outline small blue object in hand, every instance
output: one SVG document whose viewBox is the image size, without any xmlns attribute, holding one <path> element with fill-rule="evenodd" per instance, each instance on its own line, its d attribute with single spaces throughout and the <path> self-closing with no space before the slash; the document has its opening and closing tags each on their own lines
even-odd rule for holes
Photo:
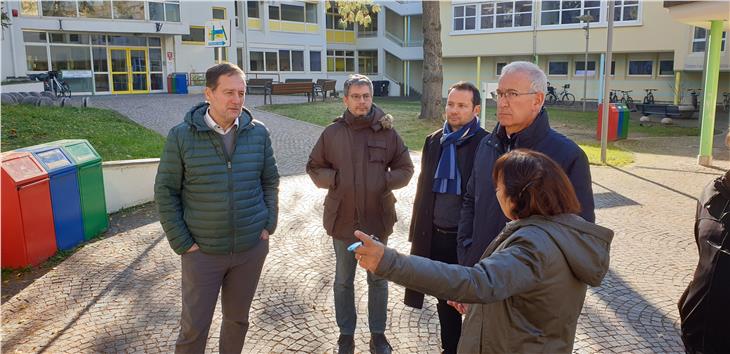
<svg viewBox="0 0 730 354">
<path fill-rule="evenodd" d="M 359 241 L 350 245 L 347 249 L 349 252 L 353 252 L 359 247 L 363 245 L 364 244 L 360 241 Z"/>
</svg>

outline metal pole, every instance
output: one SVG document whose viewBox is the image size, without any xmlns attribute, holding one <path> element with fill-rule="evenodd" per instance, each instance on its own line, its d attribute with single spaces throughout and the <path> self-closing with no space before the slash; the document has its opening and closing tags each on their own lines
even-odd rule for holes
<svg viewBox="0 0 730 354">
<path fill-rule="evenodd" d="M 585 49 L 584 66 L 584 70 L 583 74 L 584 74 L 583 100 L 582 111 L 584 112 L 586 111 L 587 89 L 587 84 L 588 60 L 589 38 L 589 26 L 590 22 L 586 22 L 586 40 Z"/>
<path fill-rule="evenodd" d="M 610 74 L 610 70 L 612 59 L 612 47 L 614 18 L 614 1 L 610 0 L 608 2 L 608 25 L 607 36 L 606 59 L 605 71 L 603 72 L 605 85 L 603 95 L 601 135 L 601 160 L 602 164 L 606 164 L 608 127 L 609 99 L 610 82 L 611 78 Z"/>
<path fill-rule="evenodd" d="M 222 47 L 218 47 L 217 49 L 218 53 L 218 64 L 222 63 L 223 62 L 222 57 Z"/>
</svg>

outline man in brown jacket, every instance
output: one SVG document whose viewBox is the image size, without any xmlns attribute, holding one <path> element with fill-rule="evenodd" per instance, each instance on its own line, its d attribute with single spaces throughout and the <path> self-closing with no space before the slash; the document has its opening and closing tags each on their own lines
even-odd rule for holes
<svg viewBox="0 0 730 354">
<path fill-rule="evenodd" d="M 392 118 L 372 103 L 373 87 L 369 78 L 362 75 L 352 75 L 344 84 L 344 103 L 347 110 L 325 129 L 311 152 L 306 169 L 317 187 L 329 189 L 324 204 L 323 224 L 328 235 L 332 236 L 336 259 L 334 290 L 336 320 L 341 333 L 338 341 L 339 353 L 353 353 L 356 316 L 353 285 L 357 262 L 347 247 L 358 239 L 353 234 L 358 229 L 378 237 L 385 243 L 396 221 L 395 200 L 392 190 L 406 186 L 415 171 L 408 150 L 400 136 L 392 128 Z M 388 289 L 386 280 L 368 273 L 368 310 L 370 337 L 370 351 L 374 353 L 390 353 L 392 349 L 384 334 L 386 325 Z"/>
</svg>

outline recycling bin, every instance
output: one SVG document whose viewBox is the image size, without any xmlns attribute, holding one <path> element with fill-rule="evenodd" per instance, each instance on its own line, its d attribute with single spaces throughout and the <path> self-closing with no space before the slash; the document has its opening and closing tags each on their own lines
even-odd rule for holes
<svg viewBox="0 0 730 354">
<path fill-rule="evenodd" d="M 617 104 L 617 110 L 618 108 L 620 113 L 619 118 L 617 129 L 617 139 L 626 139 L 628 135 L 628 129 L 630 118 L 630 109 L 627 105 L 623 104 Z"/>
<path fill-rule="evenodd" d="M 59 146 L 38 145 L 19 150 L 31 152 L 49 176 L 50 184 L 50 195 L 52 207 L 57 248 L 61 250 L 68 250 L 73 248 L 84 241 L 84 233 L 82 211 L 79 190 L 77 168 Z"/>
<path fill-rule="evenodd" d="M 182 94 L 187 94 L 188 92 L 187 81 L 187 73 L 182 72 L 184 73 L 174 73 L 175 89 L 175 93 Z"/>
<path fill-rule="evenodd" d="M 168 74 L 167 79 L 167 85 L 168 93 L 176 93 L 176 89 L 174 81 L 174 74 Z"/>
<path fill-rule="evenodd" d="M 2 154 L 2 164 L 0 178 L 0 183 L 2 190 L 0 213 L 2 218 L 0 242 L 2 259 L 1 264 L 3 268 L 18 268 L 37 265 L 54 255 L 57 249 L 56 244 L 48 174 L 43 169 L 38 161 L 28 152 L 22 152 L 10 151 Z"/>
<path fill-rule="evenodd" d="M 82 214 L 84 233 L 84 239 L 89 240 L 97 236 L 108 229 L 108 217 L 106 207 L 101 161 L 101 157 L 86 139 L 70 139 L 56 141 L 45 145 L 61 147 L 66 156 L 70 158 L 77 170 L 77 176 Z"/>
<path fill-rule="evenodd" d="M 607 129 L 608 131 L 608 141 L 613 141 L 617 140 L 618 126 L 619 116 L 619 112 L 615 104 L 611 103 L 609 104 L 608 125 Z M 598 117 L 596 133 L 596 139 L 601 141 L 601 137 L 602 123 L 603 105 L 602 103 L 598 105 Z"/>
</svg>

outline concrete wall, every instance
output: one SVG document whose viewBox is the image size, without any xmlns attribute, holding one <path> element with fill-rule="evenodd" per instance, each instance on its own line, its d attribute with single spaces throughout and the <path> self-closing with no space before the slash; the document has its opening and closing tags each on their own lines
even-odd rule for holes
<svg viewBox="0 0 730 354">
<path fill-rule="evenodd" d="M 118 161 L 109 161 L 102 164 L 107 212 L 112 213 L 122 209 L 153 201 L 154 197 L 154 183 L 159 161 L 158 157 L 151 159 L 128 160 Z"/>
</svg>

